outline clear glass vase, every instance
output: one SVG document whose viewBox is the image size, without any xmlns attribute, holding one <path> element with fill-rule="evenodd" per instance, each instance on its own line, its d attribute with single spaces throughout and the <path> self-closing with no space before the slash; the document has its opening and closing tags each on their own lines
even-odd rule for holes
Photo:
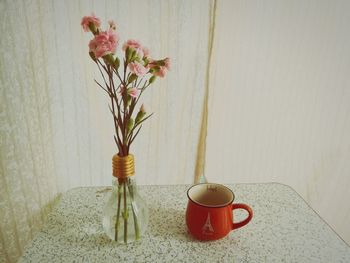
<svg viewBox="0 0 350 263">
<path fill-rule="evenodd" d="M 111 239 L 119 243 L 128 243 L 138 241 L 147 229 L 149 215 L 147 206 L 145 202 L 138 193 L 134 175 L 122 178 L 114 178 L 112 183 L 113 187 L 111 194 L 103 212 L 103 221 L 102 221 L 104 230 Z"/>
</svg>

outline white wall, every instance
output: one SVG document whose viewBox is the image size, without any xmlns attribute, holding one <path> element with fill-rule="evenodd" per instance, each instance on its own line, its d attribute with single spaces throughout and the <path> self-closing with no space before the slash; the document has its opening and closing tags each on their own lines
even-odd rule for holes
<svg viewBox="0 0 350 263">
<path fill-rule="evenodd" d="M 348 201 L 350 197 L 350 88 L 350 36 L 349 32 L 350 16 L 350 1 L 241 1 L 219 0 L 217 6 L 216 24 L 210 80 L 209 109 L 206 168 L 206 174 L 209 180 L 227 182 L 280 182 L 292 186 L 349 244 L 350 240 L 350 207 Z"/>
</svg>

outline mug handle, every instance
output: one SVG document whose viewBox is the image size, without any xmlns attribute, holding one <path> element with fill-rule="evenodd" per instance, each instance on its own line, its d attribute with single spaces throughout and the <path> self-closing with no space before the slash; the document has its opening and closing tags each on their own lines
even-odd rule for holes
<svg viewBox="0 0 350 263">
<path fill-rule="evenodd" d="M 247 211 L 248 213 L 248 217 L 244 220 L 240 222 L 236 223 L 232 223 L 232 230 L 239 228 L 244 226 L 250 222 L 253 216 L 253 212 L 252 208 L 245 204 L 239 203 L 235 203 L 237 204 L 232 204 L 232 212 L 235 209 L 243 209 Z"/>
</svg>

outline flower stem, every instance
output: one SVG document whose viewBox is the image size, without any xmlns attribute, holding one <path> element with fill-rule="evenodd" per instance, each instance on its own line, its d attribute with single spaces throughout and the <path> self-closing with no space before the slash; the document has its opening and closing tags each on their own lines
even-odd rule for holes
<svg viewBox="0 0 350 263">
<path fill-rule="evenodd" d="M 117 216 L 115 226 L 115 241 L 118 241 L 118 236 L 119 222 L 120 214 L 121 198 L 121 187 L 118 183 L 118 201 Z"/>
<path fill-rule="evenodd" d="M 131 205 L 133 216 L 134 221 L 135 235 L 135 240 L 138 240 L 140 237 L 140 228 L 139 226 L 137 214 L 136 214 L 134 206 L 134 197 L 133 186 L 130 184 L 128 184 L 129 191 L 131 200 Z"/>
<path fill-rule="evenodd" d="M 127 243 L 127 234 L 128 228 L 127 230 L 128 222 L 128 216 L 127 205 L 126 188 L 126 183 L 124 180 L 123 184 L 124 196 L 124 243 Z"/>
</svg>

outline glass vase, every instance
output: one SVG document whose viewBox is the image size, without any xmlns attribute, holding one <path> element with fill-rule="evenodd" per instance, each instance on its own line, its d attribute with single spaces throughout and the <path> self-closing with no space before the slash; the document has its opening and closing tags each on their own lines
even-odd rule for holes
<svg viewBox="0 0 350 263">
<path fill-rule="evenodd" d="M 107 235 L 113 240 L 119 243 L 127 243 L 134 242 L 140 239 L 146 230 L 148 223 L 148 209 L 145 202 L 138 193 L 135 179 L 133 157 L 132 158 L 132 163 L 124 159 L 120 159 L 121 157 L 117 160 L 118 164 L 116 164 L 115 157 L 113 157 L 113 174 L 116 178 L 113 179 L 112 185 L 112 191 L 103 213 L 103 228 Z M 132 171 L 130 173 L 130 167 L 132 167 Z"/>
</svg>

